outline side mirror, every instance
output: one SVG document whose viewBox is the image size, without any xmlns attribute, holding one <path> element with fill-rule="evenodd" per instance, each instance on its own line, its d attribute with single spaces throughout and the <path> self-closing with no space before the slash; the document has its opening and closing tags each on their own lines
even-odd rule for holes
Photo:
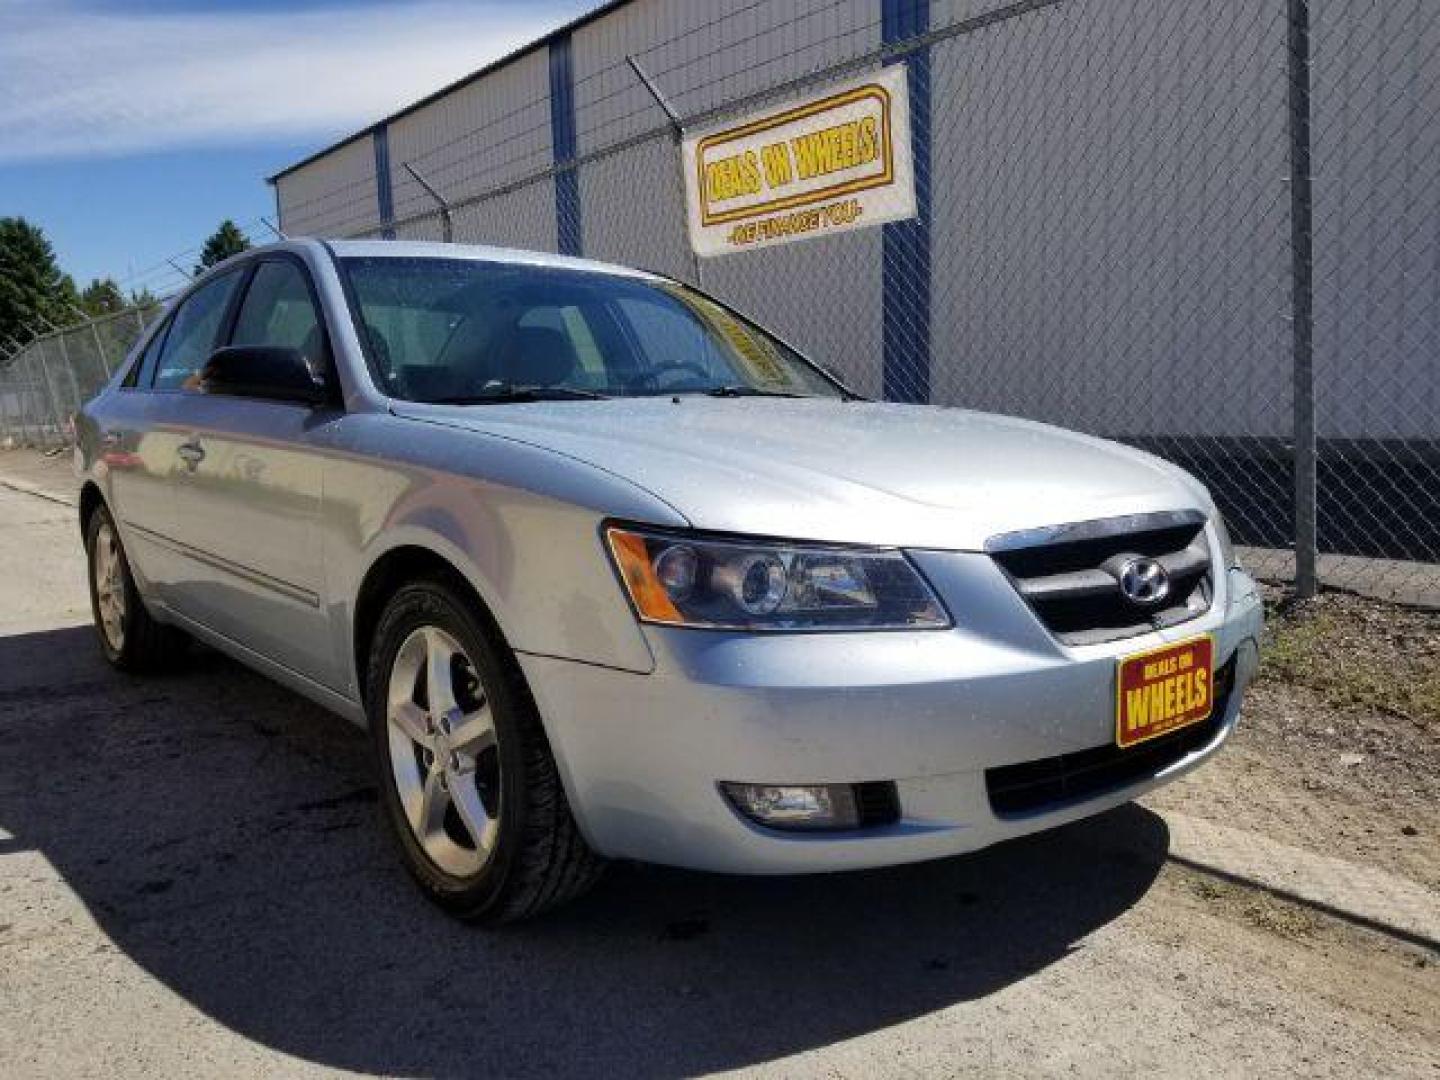
<svg viewBox="0 0 1440 1080">
<path fill-rule="evenodd" d="M 298 403 L 316 406 L 323 404 L 329 397 L 325 383 L 314 376 L 301 351 L 291 346 L 241 345 L 225 347 L 215 351 L 201 372 L 199 387 L 203 392 L 214 395 L 237 396 Z"/>
</svg>

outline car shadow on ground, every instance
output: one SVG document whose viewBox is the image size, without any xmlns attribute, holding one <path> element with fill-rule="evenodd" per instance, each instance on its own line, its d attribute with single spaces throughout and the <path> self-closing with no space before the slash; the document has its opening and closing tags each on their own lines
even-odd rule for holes
<svg viewBox="0 0 1440 1080">
<path fill-rule="evenodd" d="M 1169 838 L 1161 819 L 1134 805 L 1058 831 L 967 857 L 883 871 L 803 878 L 727 878 L 618 863 L 593 894 L 539 921 L 491 932 L 456 924 L 431 908 L 406 879 L 380 830 L 365 741 L 358 731 L 217 655 L 200 652 L 184 674 L 147 681 L 115 676 L 100 661 L 88 627 L 0 637 L 0 827 L 12 834 L 0 849 L 34 848 L 57 870 L 120 951 L 198 1009 L 254 1041 L 313 1062 L 376 1073 L 679 1076 L 764 1062 L 886 1027 L 1001 989 L 1057 961 L 1143 896 L 1163 863 Z"/>
</svg>

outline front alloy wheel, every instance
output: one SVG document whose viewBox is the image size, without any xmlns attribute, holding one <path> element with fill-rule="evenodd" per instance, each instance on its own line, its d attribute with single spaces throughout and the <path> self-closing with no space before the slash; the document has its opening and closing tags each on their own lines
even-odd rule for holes
<svg viewBox="0 0 1440 1080">
<path fill-rule="evenodd" d="M 387 602 L 372 638 L 366 670 L 366 704 L 381 789 L 381 805 L 409 872 L 435 902 L 458 916 L 495 923 L 529 917 L 581 893 L 597 879 L 604 863 L 587 846 L 571 813 L 540 717 L 518 664 L 493 621 L 462 585 L 447 577 L 419 579 L 401 587 Z"/>
<path fill-rule="evenodd" d="M 401 805 L 418 844 L 439 869 L 458 878 L 475 875 L 483 869 L 496 848 L 502 807 L 501 767 L 492 709 L 473 662 L 453 636 L 436 626 L 423 626 L 411 632 L 394 657 L 389 682 L 387 724 L 392 774 Z"/>
</svg>

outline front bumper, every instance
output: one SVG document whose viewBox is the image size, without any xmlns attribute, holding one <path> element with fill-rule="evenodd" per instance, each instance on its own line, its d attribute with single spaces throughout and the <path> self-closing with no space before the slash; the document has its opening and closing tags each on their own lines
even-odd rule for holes
<svg viewBox="0 0 1440 1080">
<path fill-rule="evenodd" d="M 645 627 L 657 664 L 651 674 L 635 674 L 536 654 L 519 657 L 539 705 L 579 825 L 593 847 L 604 855 L 724 872 L 781 873 L 853 869 L 922 860 L 968 851 L 1100 812 L 1182 774 L 1216 751 L 1234 728 L 1244 691 L 1257 667 L 1263 614 L 1253 581 L 1241 571 L 1231 571 L 1206 615 L 1174 628 L 1103 645 L 1066 648 L 1049 635 L 986 555 L 923 551 L 912 555 L 944 598 L 964 597 L 951 631 L 784 635 L 770 636 Z M 1235 660 L 1235 683 L 1212 739 L 1150 776 L 1092 797 L 1018 817 L 996 815 L 989 804 L 984 770 L 1101 747 L 1113 741 L 1116 658 L 1207 632 L 1214 635 L 1216 667 Z M 895 781 L 902 815 L 896 824 L 848 832 L 788 834 L 757 826 L 735 812 L 717 789 L 721 781 L 799 784 Z"/>
</svg>

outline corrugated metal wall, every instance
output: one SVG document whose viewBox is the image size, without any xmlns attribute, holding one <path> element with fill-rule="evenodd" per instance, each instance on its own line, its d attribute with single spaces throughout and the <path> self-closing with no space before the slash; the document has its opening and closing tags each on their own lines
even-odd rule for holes
<svg viewBox="0 0 1440 1080">
<path fill-rule="evenodd" d="M 575 33 L 574 40 L 578 141 L 581 154 L 654 130 L 665 116 L 626 64 L 615 65 L 627 55 L 642 55 L 645 69 L 682 116 L 700 116 L 731 102 L 872 51 L 881 43 L 877 0 L 767 4 L 736 0 L 704 4 L 675 4 L 657 0 L 638 0 Z M 862 392 L 880 392 L 880 233 L 875 229 L 848 235 L 706 261 L 701 268 L 703 285 L 802 347 L 854 382 Z M 692 271 L 678 176 L 678 150 L 663 133 L 632 150 L 584 168 L 580 178 L 586 254 L 691 278 Z"/>
<path fill-rule="evenodd" d="M 1057 0 L 910 52 L 901 59 L 925 73 L 933 104 L 925 194 L 934 218 L 924 229 L 925 305 L 914 308 L 930 371 L 921 398 L 1016 413 L 1134 439 L 1290 439 L 1291 413 L 1285 3 L 1281 0 Z M 765 91 L 849 63 L 846 74 L 878 64 L 888 13 L 918 11 L 933 32 L 1006 6 L 992 0 L 721 0 L 705 4 L 633 0 L 278 179 L 282 227 L 295 234 L 440 237 L 432 202 L 402 167 L 408 160 L 455 203 L 457 239 L 582 254 L 692 278 L 675 157 L 663 114 L 624 61 L 635 54 L 681 114 L 719 122 L 765 103 Z M 1420 15 L 1425 0 L 1360 5 L 1316 0 L 1316 40 L 1331 62 L 1316 67 L 1316 342 L 1323 435 L 1396 438 L 1435 435 L 1437 333 L 1435 176 L 1440 79 L 1421 79 L 1415 66 L 1438 62 L 1440 20 Z M 886 304 L 909 278 L 887 265 L 885 230 L 877 228 L 704 261 L 701 283 L 788 337 L 870 394 L 894 393 L 884 374 Z M 1344 373 L 1360 356 L 1373 392 L 1357 392 Z M 1428 411 L 1403 398 L 1407 384 L 1430 396 Z M 376 161 L 388 158 L 388 181 L 376 184 Z"/>
<path fill-rule="evenodd" d="M 1289 431 L 1288 206 L 1283 5 L 1231 0 L 1178 3 L 1149 0 L 1070 0 L 999 24 L 930 49 L 935 109 L 933 160 L 935 380 L 955 401 L 1124 436 L 1280 436 Z"/>
<path fill-rule="evenodd" d="M 367 137 L 344 144 L 302 168 L 279 178 L 276 185 L 281 228 L 289 234 L 332 237 L 348 235 L 374 227 L 379 219 L 374 151 L 371 139 Z"/>
<path fill-rule="evenodd" d="M 1384 3 L 1320 0 L 1314 3 L 1314 66 L 1315 276 L 1317 407 L 1321 437 L 1435 438 L 1440 425 L 1440 185 L 1440 20 L 1434 0 L 1388 0 Z"/>
<path fill-rule="evenodd" d="M 433 210 L 435 204 L 402 166 L 408 161 L 433 185 L 455 203 L 545 172 L 553 162 L 549 123 L 550 107 L 546 58 L 543 51 L 526 55 L 487 76 L 389 124 L 390 181 L 394 195 L 395 217 L 401 221 Z M 455 225 L 461 235 L 485 236 L 497 244 L 554 249 L 554 207 L 540 193 L 510 202 L 500 199 L 469 209 Z"/>
</svg>

